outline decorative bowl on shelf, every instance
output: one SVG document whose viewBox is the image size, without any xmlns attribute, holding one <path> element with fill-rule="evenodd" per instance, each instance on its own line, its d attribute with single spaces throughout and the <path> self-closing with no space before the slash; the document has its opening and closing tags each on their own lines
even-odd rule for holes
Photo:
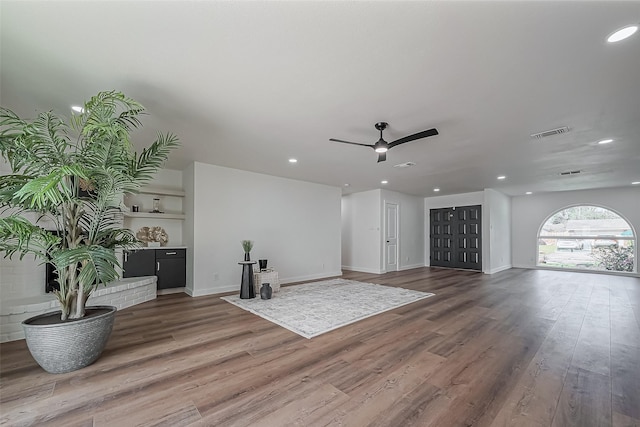
<svg viewBox="0 0 640 427">
<path fill-rule="evenodd" d="M 167 233 L 162 227 L 156 226 L 151 227 L 142 227 L 137 231 L 136 236 L 137 239 L 142 242 L 148 247 L 157 247 L 164 246 L 168 243 L 169 239 Z"/>
</svg>

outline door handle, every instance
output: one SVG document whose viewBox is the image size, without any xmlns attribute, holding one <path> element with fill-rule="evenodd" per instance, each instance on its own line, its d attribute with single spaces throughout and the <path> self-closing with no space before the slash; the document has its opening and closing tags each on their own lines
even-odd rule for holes
<svg viewBox="0 0 640 427">
<path fill-rule="evenodd" d="M 160 263 L 159 261 L 155 262 L 157 263 L 157 267 L 156 271 L 160 271 Z"/>
<path fill-rule="evenodd" d="M 390 241 L 388 240 L 385 242 L 390 243 Z"/>
</svg>

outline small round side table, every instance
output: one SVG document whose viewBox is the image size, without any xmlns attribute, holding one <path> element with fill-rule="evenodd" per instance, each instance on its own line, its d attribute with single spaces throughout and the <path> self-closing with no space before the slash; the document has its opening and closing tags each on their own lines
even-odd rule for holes
<svg viewBox="0 0 640 427">
<path fill-rule="evenodd" d="M 257 263 L 256 261 L 243 261 L 237 263 L 243 266 L 242 279 L 241 283 L 240 296 L 241 299 L 251 299 L 255 298 L 254 282 L 253 271 L 253 265 Z"/>
</svg>

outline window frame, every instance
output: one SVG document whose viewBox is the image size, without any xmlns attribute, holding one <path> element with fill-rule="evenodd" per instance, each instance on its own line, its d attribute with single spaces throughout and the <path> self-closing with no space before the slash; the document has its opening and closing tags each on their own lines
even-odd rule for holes
<svg viewBox="0 0 640 427">
<path fill-rule="evenodd" d="M 550 269 L 554 270 L 608 274 L 637 275 L 639 262 L 638 259 L 638 235 L 633 225 L 626 217 L 616 210 L 608 207 L 596 204 L 575 204 L 563 207 L 554 211 L 546 217 L 539 226 L 535 243 L 536 251 L 536 268 Z M 579 240 L 586 241 L 603 240 L 632 241 L 634 250 L 633 253 L 634 258 L 632 271 L 600 270 L 576 267 L 569 267 L 547 266 L 540 262 L 540 240 L 549 240 L 547 239 L 560 240 Z M 565 210 L 581 206 L 588 207 L 594 207 L 606 210 L 613 213 L 623 220 L 632 232 L 632 236 L 606 235 L 565 235 L 561 236 L 545 234 L 541 234 L 545 225 L 555 215 Z"/>
</svg>

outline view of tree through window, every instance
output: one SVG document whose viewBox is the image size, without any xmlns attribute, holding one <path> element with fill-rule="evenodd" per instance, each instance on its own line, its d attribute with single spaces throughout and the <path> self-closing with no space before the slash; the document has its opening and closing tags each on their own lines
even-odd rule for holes
<svg viewBox="0 0 640 427">
<path fill-rule="evenodd" d="M 611 271 L 636 272 L 635 259 L 636 237 L 629 223 L 617 214 L 605 208 L 594 206 L 574 206 L 555 213 L 543 225 L 538 236 L 538 265 L 543 266 L 573 269 L 606 270 Z"/>
</svg>

